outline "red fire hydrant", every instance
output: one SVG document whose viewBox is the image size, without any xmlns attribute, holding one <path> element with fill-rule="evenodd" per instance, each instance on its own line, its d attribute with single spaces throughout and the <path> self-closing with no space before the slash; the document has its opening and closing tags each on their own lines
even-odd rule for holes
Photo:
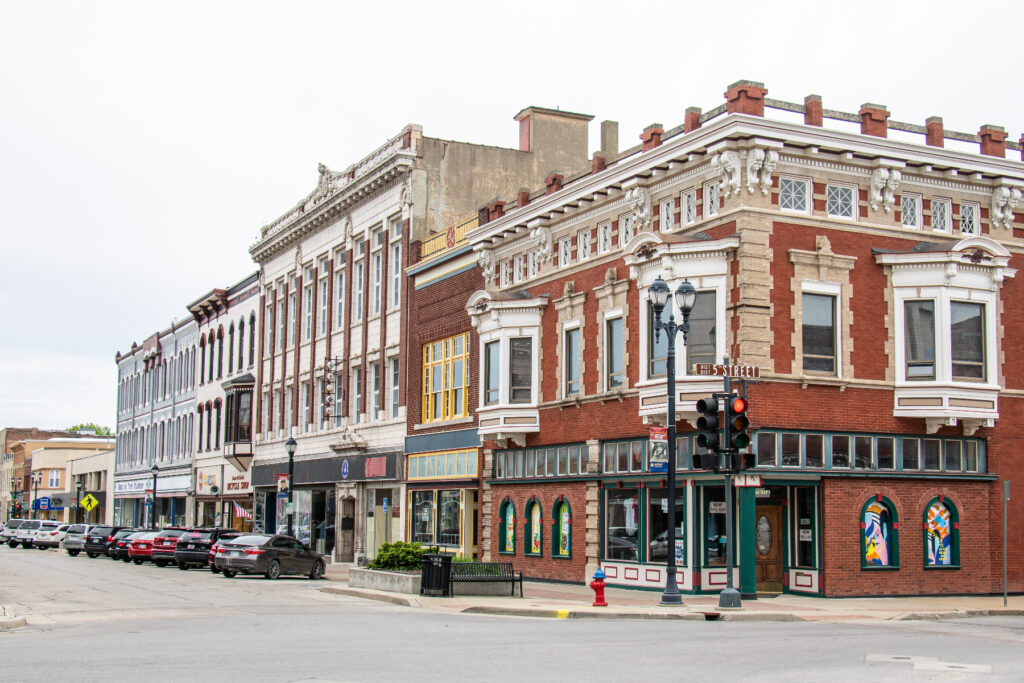
<svg viewBox="0 0 1024 683">
<path fill-rule="evenodd" d="M 605 600 L 604 592 L 605 588 L 605 574 L 602 569 L 598 568 L 594 575 L 594 580 L 588 585 L 595 593 L 595 600 L 592 606 L 608 606 L 608 604 Z"/>
</svg>

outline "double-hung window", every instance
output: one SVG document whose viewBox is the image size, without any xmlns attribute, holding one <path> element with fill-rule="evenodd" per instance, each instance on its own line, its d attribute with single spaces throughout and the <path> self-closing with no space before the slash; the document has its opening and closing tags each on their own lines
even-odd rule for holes
<svg viewBox="0 0 1024 683">
<path fill-rule="evenodd" d="M 956 301 L 952 301 L 950 307 L 950 319 L 952 376 L 955 381 L 982 381 L 986 379 L 985 365 L 984 304 Z"/>
<path fill-rule="evenodd" d="M 341 251 L 336 254 L 335 283 L 335 328 L 338 329 L 344 326 L 345 296 L 345 285 L 346 281 L 345 262 L 345 252 Z"/>
<path fill-rule="evenodd" d="M 498 404 L 500 400 L 500 376 L 501 371 L 500 352 L 500 341 L 497 340 L 486 343 L 484 347 L 484 405 Z"/>
<path fill-rule="evenodd" d="M 396 308 L 400 305 L 401 301 L 402 267 L 402 222 L 400 218 L 396 218 L 392 222 L 391 226 L 390 261 L 391 276 L 390 295 L 390 303 L 392 308 Z"/>
<path fill-rule="evenodd" d="M 779 205 L 781 210 L 802 213 L 810 213 L 810 183 L 807 179 L 781 176 L 779 182 Z"/>
<path fill-rule="evenodd" d="M 564 395 L 568 397 L 582 393 L 581 374 L 581 354 L 580 343 L 581 331 L 579 327 L 564 330 L 563 358 L 564 362 Z"/>
<path fill-rule="evenodd" d="M 288 341 L 288 346 L 290 347 L 294 346 L 296 342 L 297 324 L 297 307 L 298 305 L 296 293 L 292 293 L 289 297 L 289 318 Z"/>
<path fill-rule="evenodd" d="M 836 317 L 835 313 L 836 297 L 824 294 L 802 293 L 802 323 L 803 369 L 807 371 L 835 374 L 836 370 Z"/>
<path fill-rule="evenodd" d="M 655 327 L 655 317 L 653 303 L 647 302 L 648 332 L 648 378 L 664 377 L 667 370 L 668 338 L 666 330 L 657 331 Z M 662 323 L 667 322 L 668 311 L 662 311 Z"/>
<path fill-rule="evenodd" d="M 468 415 L 466 393 L 469 356 L 468 348 L 469 335 L 465 333 L 424 345 L 423 350 L 424 385 L 423 405 L 424 409 L 422 418 L 424 423 L 460 418 Z M 397 362 L 393 372 L 397 373 Z"/>
<path fill-rule="evenodd" d="M 509 397 L 510 403 L 532 403 L 532 368 L 533 364 L 532 347 L 532 337 L 514 337 L 509 339 Z"/>
<path fill-rule="evenodd" d="M 394 357 L 390 359 L 390 368 L 391 384 L 390 388 L 391 398 L 390 402 L 391 416 L 393 418 L 399 417 L 400 391 L 399 358 Z"/>
<path fill-rule="evenodd" d="M 916 194 L 904 193 L 901 197 L 901 222 L 904 227 L 908 228 L 917 229 L 921 229 L 921 196 Z"/>
<path fill-rule="evenodd" d="M 376 420 L 380 418 L 381 392 L 381 372 L 380 363 L 373 363 L 370 367 L 370 397 L 371 401 L 370 420 Z"/>
<path fill-rule="evenodd" d="M 906 300 L 904 305 L 906 380 L 935 380 L 935 362 L 936 342 L 935 331 L 935 302 L 931 300 Z"/>
<path fill-rule="evenodd" d="M 829 217 L 853 220 L 856 218 L 856 209 L 857 205 L 856 196 L 857 189 L 853 186 L 828 184 L 826 188 L 826 212 Z"/>
<path fill-rule="evenodd" d="M 352 372 L 352 380 L 353 384 L 352 393 L 352 405 L 351 414 L 353 423 L 359 423 L 362 404 L 363 373 L 361 368 L 355 367 Z"/>
<path fill-rule="evenodd" d="M 717 295 L 715 290 L 697 291 L 693 308 L 689 318 L 690 330 L 687 336 L 686 359 L 688 374 L 693 374 L 695 365 L 701 363 L 714 364 L 716 360 Z"/>
<path fill-rule="evenodd" d="M 312 281 L 310 278 L 309 283 L 303 290 L 304 306 L 304 314 L 303 337 L 304 341 L 309 341 L 312 335 L 313 299 L 313 290 Z"/>
<path fill-rule="evenodd" d="M 623 320 L 620 316 L 605 320 L 605 350 L 604 348 L 606 371 L 606 389 L 610 390 L 622 387 L 625 380 L 623 350 Z"/>
<path fill-rule="evenodd" d="M 372 275 L 373 279 L 372 284 L 372 305 L 371 314 L 376 315 L 381 312 L 382 298 L 383 266 L 383 230 L 377 230 L 373 236 L 373 248 L 372 263 L 373 271 Z"/>
<path fill-rule="evenodd" d="M 363 312 L 365 291 L 365 262 L 364 258 L 365 248 L 365 243 L 361 241 L 357 244 L 356 253 L 356 261 L 354 265 L 353 300 L 353 318 L 355 323 L 361 322 L 363 317 Z"/>
</svg>

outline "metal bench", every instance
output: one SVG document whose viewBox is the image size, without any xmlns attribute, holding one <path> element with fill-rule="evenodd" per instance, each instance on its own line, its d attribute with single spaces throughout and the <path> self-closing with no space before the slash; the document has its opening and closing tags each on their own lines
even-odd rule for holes
<svg viewBox="0 0 1024 683">
<path fill-rule="evenodd" d="M 523 576 L 522 571 L 516 572 L 511 562 L 452 562 L 449 579 L 448 596 L 453 595 L 453 583 L 471 583 L 509 582 L 511 586 L 511 595 L 515 597 L 515 584 L 519 582 L 520 592 L 520 597 L 523 597 Z"/>
</svg>

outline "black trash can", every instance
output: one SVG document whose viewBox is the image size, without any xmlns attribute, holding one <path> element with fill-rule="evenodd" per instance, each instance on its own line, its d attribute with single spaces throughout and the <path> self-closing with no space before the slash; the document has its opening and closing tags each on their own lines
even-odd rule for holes
<svg viewBox="0 0 1024 683">
<path fill-rule="evenodd" d="M 422 554 L 422 561 L 421 585 L 420 594 L 431 596 L 450 596 L 449 592 L 452 556 L 448 554 Z"/>
</svg>

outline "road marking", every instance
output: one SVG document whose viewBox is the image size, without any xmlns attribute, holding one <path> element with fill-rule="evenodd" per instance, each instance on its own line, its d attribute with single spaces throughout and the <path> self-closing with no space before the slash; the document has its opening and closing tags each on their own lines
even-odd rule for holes
<svg viewBox="0 0 1024 683">
<path fill-rule="evenodd" d="M 570 614 L 570 610 L 569 610 L 559 609 L 561 610 L 557 610 L 557 618 L 562 619 L 568 618 Z"/>
<path fill-rule="evenodd" d="M 864 661 L 870 662 L 912 664 L 913 671 L 981 673 L 992 673 L 991 665 L 980 665 L 943 662 L 934 657 L 874 654 L 868 654 Z"/>
</svg>

